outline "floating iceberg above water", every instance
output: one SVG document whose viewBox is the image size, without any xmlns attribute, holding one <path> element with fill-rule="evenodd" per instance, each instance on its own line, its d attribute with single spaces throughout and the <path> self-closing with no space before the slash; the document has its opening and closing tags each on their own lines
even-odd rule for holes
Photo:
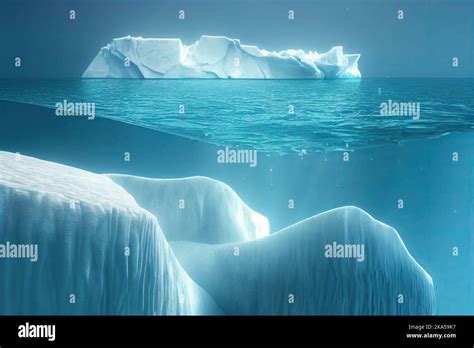
<svg viewBox="0 0 474 348">
<path fill-rule="evenodd" d="M 50 162 L 0 151 L 0 244 L 19 243 L 38 246 L 34 259 L 0 259 L 0 314 L 84 315 L 111 314 L 127 315 L 186 314 L 274 314 L 433 315 L 435 303 L 434 290 L 432 279 L 410 254 L 394 229 L 376 220 L 358 207 L 342 207 L 317 215 L 268 236 L 268 219 L 249 208 L 229 186 L 215 180 L 199 177 L 180 179 L 150 179 L 121 175 L 101 175 Z M 333 245 L 335 252 L 327 253 L 327 247 Z M 344 246 L 344 250 L 336 250 L 336 246 Z"/>
<path fill-rule="evenodd" d="M 156 38 L 126 37 L 114 39 L 111 44 L 103 47 L 83 74 L 82 78 L 203 78 L 292 79 L 316 79 L 361 78 L 358 66 L 359 54 L 343 54 L 343 46 L 335 46 L 325 53 L 320 54 L 314 51 L 306 52 L 300 49 L 290 49 L 278 52 L 272 52 L 253 46 L 241 44 L 239 39 L 232 39 L 222 36 L 209 36 L 203 35 L 197 42 L 189 46 L 183 45 L 180 39 L 164 39 Z"/>
</svg>

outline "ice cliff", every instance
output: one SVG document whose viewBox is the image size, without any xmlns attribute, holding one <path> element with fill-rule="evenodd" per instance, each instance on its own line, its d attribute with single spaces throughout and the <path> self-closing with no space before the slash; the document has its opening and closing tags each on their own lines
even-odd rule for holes
<svg viewBox="0 0 474 348">
<path fill-rule="evenodd" d="M 154 214 L 158 219 L 168 241 L 192 241 L 212 244 L 216 244 L 252 240 L 269 235 L 269 224 L 267 218 L 249 208 L 229 186 L 219 181 L 204 177 L 194 177 L 178 179 L 150 179 L 133 176 L 113 174 L 108 176 L 114 181 L 120 185 L 136 198 L 138 204 L 143 208 Z"/>
<path fill-rule="evenodd" d="M 300 49 L 290 49 L 278 52 L 271 52 L 254 46 L 241 44 L 239 39 L 232 39 L 222 36 L 208 36 L 204 35 L 196 42 L 189 46 L 184 45 L 180 39 L 145 38 L 137 37 L 126 37 L 113 39 L 112 43 L 102 48 L 83 74 L 82 78 L 238 78 L 261 79 L 284 78 L 293 79 L 312 79 L 361 78 L 358 66 L 359 54 L 343 54 L 343 46 L 335 46 L 325 53 L 320 54 L 314 51 L 306 52 Z"/>
<path fill-rule="evenodd" d="M 36 244 L 38 249 L 37 261 L 17 258 L 0 258 L 0 315 L 40 314 L 45 315 L 105 314 L 109 315 L 198 314 L 216 314 L 220 313 L 213 300 L 198 286 L 192 281 L 176 260 L 163 234 L 155 216 L 138 206 L 133 197 L 107 177 L 62 165 L 0 151 L 0 244 Z"/>
</svg>

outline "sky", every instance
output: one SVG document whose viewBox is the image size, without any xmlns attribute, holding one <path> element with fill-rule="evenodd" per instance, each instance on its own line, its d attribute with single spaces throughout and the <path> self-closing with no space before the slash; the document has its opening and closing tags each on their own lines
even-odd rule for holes
<svg viewBox="0 0 474 348">
<path fill-rule="evenodd" d="M 474 1 L 469 0 L 212 0 L 0 0 L 0 78 L 79 78 L 99 50 L 114 38 L 128 35 L 147 37 L 180 37 L 184 44 L 192 44 L 202 35 L 222 35 L 240 39 L 242 43 L 255 45 L 268 50 L 295 48 L 324 52 L 337 45 L 343 45 L 345 53 L 361 53 L 360 68 L 363 77 L 474 77 Z M 22 59 L 22 69 L 14 68 L 15 56 Z M 177 13 L 184 9 L 186 18 L 179 21 Z M 70 21 L 68 12 L 75 9 L 76 19 Z M 288 20 L 288 10 L 294 10 L 295 20 Z M 452 67 L 453 57 L 458 57 L 459 67 Z M 403 10 L 403 20 L 398 19 L 398 10 Z"/>
</svg>

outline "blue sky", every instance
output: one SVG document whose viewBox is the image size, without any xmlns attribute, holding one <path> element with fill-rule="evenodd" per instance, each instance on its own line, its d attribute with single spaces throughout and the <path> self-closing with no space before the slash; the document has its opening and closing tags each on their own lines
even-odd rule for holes
<svg viewBox="0 0 474 348">
<path fill-rule="evenodd" d="M 343 45 L 347 53 L 361 53 L 360 70 L 365 77 L 474 77 L 474 0 L 305 0 L 86 0 L 0 0 L 0 38 L 4 46 L 0 51 L 0 78 L 69 77 L 79 77 L 101 47 L 114 38 L 127 35 L 150 37 L 180 37 L 185 44 L 191 44 L 203 34 L 212 35 L 225 35 L 270 50 L 293 48 L 311 49 L 322 52 L 336 45 Z M 14 69 L 14 59 L 17 55 L 22 58 L 22 69 Z M 70 9 L 76 10 L 76 20 L 70 21 L 67 14 Z M 178 20 L 178 12 L 181 8 L 186 11 L 186 20 Z M 296 11 L 294 21 L 287 20 L 289 9 Z M 404 20 L 397 19 L 397 10 L 404 10 Z M 457 68 L 452 67 L 453 56 L 460 60 Z"/>
</svg>

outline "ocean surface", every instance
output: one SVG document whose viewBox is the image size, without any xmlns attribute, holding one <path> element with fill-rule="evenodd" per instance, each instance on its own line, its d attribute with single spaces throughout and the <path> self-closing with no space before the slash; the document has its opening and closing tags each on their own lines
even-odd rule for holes
<svg viewBox="0 0 474 348">
<path fill-rule="evenodd" d="M 248 205 L 269 218 L 271 233 L 311 216 L 340 206 L 355 205 L 397 230 L 411 254 L 433 278 L 436 296 L 436 314 L 474 314 L 474 308 L 474 157 L 474 79 L 376 79 L 320 81 L 304 80 L 70 80 L 0 80 L 0 100 L 15 102 L 0 104 L 0 150 L 20 153 L 81 168 L 98 173 L 121 173 L 158 178 L 168 178 L 201 175 L 221 180 L 233 188 Z M 258 165 L 217 163 L 217 151 L 225 146 L 258 149 Z M 96 120 L 55 116 L 55 104 L 62 101 L 95 103 Z M 394 102 L 420 103 L 419 118 L 408 116 L 381 116 L 381 103 Z M 130 163 L 123 160 L 124 151 L 132 155 Z M 453 255 L 453 247 L 459 248 L 459 255 Z M 289 208 L 289 200 L 294 201 L 294 208 Z M 180 113 L 180 105 L 184 105 L 184 113 Z M 292 104 L 294 113 L 289 112 Z"/>
<path fill-rule="evenodd" d="M 207 143 L 253 149 L 272 154 L 298 153 L 303 155 L 311 151 L 352 150 L 369 146 L 403 142 L 409 140 L 436 137 L 455 132 L 471 132 L 474 127 L 474 79 L 384 79 L 341 80 L 147 80 L 79 79 L 57 80 L 0 80 L 0 100 L 16 101 L 54 108 L 56 103 L 66 101 L 76 103 L 94 103 L 96 116 L 106 118 L 203 141 Z M 383 103 L 416 103 L 419 108 L 419 114 L 380 116 Z"/>
</svg>

